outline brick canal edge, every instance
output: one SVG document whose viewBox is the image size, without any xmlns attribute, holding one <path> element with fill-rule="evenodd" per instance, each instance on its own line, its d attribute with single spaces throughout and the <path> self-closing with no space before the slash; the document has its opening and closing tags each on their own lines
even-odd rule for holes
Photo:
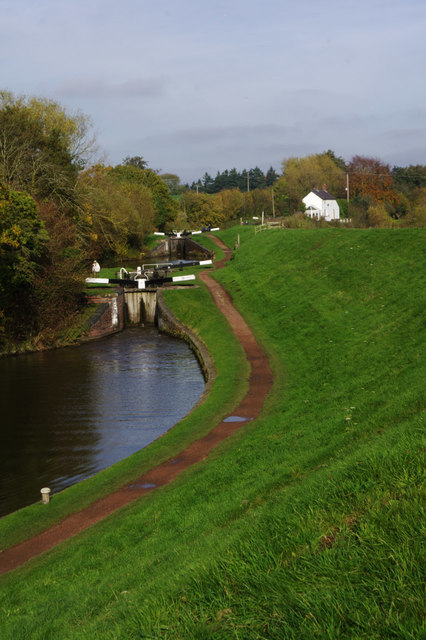
<svg viewBox="0 0 426 640">
<path fill-rule="evenodd" d="M 59 523 L 32 538 L 0 553 L 0 574 L 12 571 L 31 559 L 45 552 L 95 524 L 117 510 L 158 487 L 168 484 L 187 468 L 206 458 L 217 445 L 239 429 L 249 420 L 253 420 L 260 414 L 265 400 L 272 386 L 273 378 L 268 359 L 243 318 L 235 308 L 228 293 L 205 271 L 200 274 L 201 280 L 206 284 L 215 303 L 227 319 L 233 331 L 243 347 L 250 366 L 249 387 L 248 392 L 234 412 L 239 419 L 231 421 L 225 419 L 204 436 L 191 444 L 176 457 L 161 464 L 142 475 L 130 484 L 95 502 L 88 507 L 67 517 Z M 225 258 L 215 264 L 215 268 L 222 268 L 230 258 L 232 252 L 221 240 L 209 234 L 216 244 L 224 251 Z"/>
</svg>

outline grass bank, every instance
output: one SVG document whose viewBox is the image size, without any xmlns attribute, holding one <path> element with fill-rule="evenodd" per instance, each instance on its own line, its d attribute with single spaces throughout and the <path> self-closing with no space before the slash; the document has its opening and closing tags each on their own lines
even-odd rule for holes
<svg viewBox="0 0 426 640">
<path fill-rule="evenodd" d="M 422 415 L 424 392 L 424 231 L 414 230 L 344 230 L 332 229 L 271 231 L 256 235 L 249 229 L 229 229 L 221 235 L 231 247 L 240 233 L 241 244 L 229 266 L 217 274 L 271 356 L 277 381 L 262 416 L 220 446 L 208 460 L 187 471 L 173 484 L 129 506 L 82 535 L 2 580 L 2 638 L 72 638 L 263 639 L 304 638 L 417 639 L 423 635 L 421 564 L 422 454 Z M 170 301 L 180 314 L 188 314 L 204 339 L 206 315 L 180 299 L 177 292 L 170 292 Z M 208 301 L 202 288 L 190 292 L 204 306 Z M 226 338 L 217 324 L 214 343 Z"/>
</svg>

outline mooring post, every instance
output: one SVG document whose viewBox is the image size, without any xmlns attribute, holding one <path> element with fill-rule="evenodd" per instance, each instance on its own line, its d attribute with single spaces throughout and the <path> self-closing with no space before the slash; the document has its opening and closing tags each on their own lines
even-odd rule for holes
<svg viewBox="0 0 426 640">
<path fill-rule="evenodd" d="M 42 501 L 43 504 L 48 504 L 50 501 L 50 497 L 51 489 L 46 487 L 41 489 Z"/>
</svg>

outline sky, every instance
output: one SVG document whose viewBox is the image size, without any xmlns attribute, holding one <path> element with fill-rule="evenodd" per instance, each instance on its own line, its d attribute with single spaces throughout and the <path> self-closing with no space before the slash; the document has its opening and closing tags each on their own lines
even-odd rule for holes
<svg viewBox="0 0 426 640">
<path fill-rule="evenodd" d="M 238 171 L 258 166 L 266 172 L 271 166 L 280 174 L 283 160 L 331 150 L 348 161 L 355 155 L 373 156 L 393 166 L 426 165 L 426 0 L 0 0 L 0 88 L 15 94 L 48 98 L 60 103 L 71 114 L 81 112 L 91 119 L 99 148 L 96 159 L 116 166 L 127 156 L 142 156 L 155 171 L 177 174 L 184 183 L 235 167 Z"/>
</svg>

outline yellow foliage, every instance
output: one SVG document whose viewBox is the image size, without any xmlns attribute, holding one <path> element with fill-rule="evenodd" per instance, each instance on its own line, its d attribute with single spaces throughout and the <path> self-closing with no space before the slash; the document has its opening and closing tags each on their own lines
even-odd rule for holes
<svg viewBox="0 0 426 640">
<path fill-rule="evenodd" d="M 13 248 L 17 248 L 21 245 L 19 239 L 22 234 L 20 227 L 16 225 L 11 225 L 13 226 L 9 229 L 4 230 L 0 237 L 0 244 L 8 246 Z"/>
</svg>

